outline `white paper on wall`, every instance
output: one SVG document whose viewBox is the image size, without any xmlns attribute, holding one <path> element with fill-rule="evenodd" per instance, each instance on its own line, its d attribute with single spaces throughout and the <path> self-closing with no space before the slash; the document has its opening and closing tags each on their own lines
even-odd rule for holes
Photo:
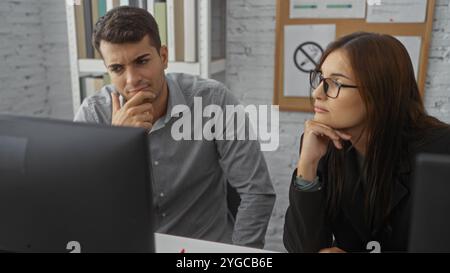
<svg viewBox="0 0 450 273">
<path fill-rule="evenodd" d="M 366 4 L 364 0 L 290 0 L 290 18 L 365 18 L 366 8 Z"/>
<path fill-rule="evenodd" d="M 427 0 L 377 0 L 372 0 L 368 2 L 367 15 L 367 22 L 372 23 L 421 23 L 425 22 L 426 17 L 427 5 Z"/>
<path fill-rule="evenodd" d="M 305 97 L 310 96 L 309 79 L 309 71 L 315 69 L 316 65 L 319 61 L 323 52 L 329 43 L 335 40 L 336 26 L 332 24 L 326 25 L 285 25 L 284 32 L 284 96 Z"/>
<path fill-rule="evenodd" d="M 409 54 L 414 70 L 416 78 L 416 81 L 418 78 L 418 72 L 420 59 L 421 43 L 421 37 L 419 36 L 395 36 L 406 48 Z"/>
</svg>

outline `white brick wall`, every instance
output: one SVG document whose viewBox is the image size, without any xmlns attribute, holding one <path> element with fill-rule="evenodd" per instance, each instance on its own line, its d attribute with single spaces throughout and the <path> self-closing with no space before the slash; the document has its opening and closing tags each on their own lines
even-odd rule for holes
<svg viewBox="0 0 450 273">
<path fill-rule="evenodd" d="M 425 96 L 425 104 L 426 108 L 430 114 L 450 124 L 450 40 L 450 0 L 436 0 L 435 17 L 433 25 L 432 41 L 430 46 L 429 57 Z"/>
<path fill-rule="evenodd" d="M 40 6 L 38 2 L 16 1 L 0 1 L 0 98 L 0 111 L 13 113 L 22 112 L 28 114 L 34 114 L 38 115 L 42 113 L 45 99 L 45 70 L 42 64 L 44 60 L 44 56 L 41 49 L 42 45 L 41 27 L 40 20 Z"/>
<path fill-rule="evenodd" d="M 226 45 L 225 41 L 226 35 L 226 1 L 222 0 L 212 0 L 211 2 L 212 16 L 211 20 L 212 24 L 211 35 L 211 41 L 212 45 L 211 54 L 212 59 L 216 59 L 223 58 L 226 53 Z"/>
<path fill-rule="evenodd" d="M 212 0 L 211 3 L 212 15 L 211 21 L 212 25 L 211 34 L 211 46 L 212 44 L 211 53 L 211 57 L 213 60 L 220 59 L 226 57 L 226 21 L 226 1 L 222 0 Z M 216 74 L 211 75 L 211 78 L 224 83 L 226 82 L 226 72 L 221 72 Z"/>
<path fill-rule="evenodd" d="M 71 119 L 72 115 L 71 108 L 71 98 L 69 82 L 69 74 L 67 58 L 67 36 L 65 22 L 65 2 L 56 0 L 33 1 L 21 0 L 0 1 L 0 112 L 14 114 Z"/>
<path fill-rule="evenodd" d="M 234 93 L 245 103 L 271 104 L 273 96 L 275 39 L 275 18 L 276 0 L 228 0 L 227 33 L 227 84 Z M 277 200 L 266 238 L 266 248 L 283 251 L 282 237 L 285 211 L 288 205 L 288 189 L 292 172 L 298 159 L 299 137 L 303 129 L 303 124 L 306 119 L 310 118 L 312 114 L 280 112 L 280 146 L 277 151 L 265 154 L 277 194 Z M 430 54 L 425 103 L 429 113 L 445 121 L 450 122 L 450 15 L 449 0 L 438 0 L 435 11 L 435 16 Z"/>
<path fill-rule="evenodd" d="M 42 11 L 41 16 L 44 41 L 43 49 L 45 58 L 46 78 L 49 97 L 49 116 L 56 118 L 73 120 L 73 110 L 71 88 L 69 61 L 67 30 L 65 8 L 65 1 L 59 0 L 41 0 Z"/>
</svg>

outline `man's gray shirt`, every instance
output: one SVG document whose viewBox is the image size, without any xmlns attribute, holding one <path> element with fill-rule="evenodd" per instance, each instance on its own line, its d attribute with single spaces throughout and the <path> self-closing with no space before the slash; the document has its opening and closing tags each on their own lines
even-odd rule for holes
<svg viewBox="0 0 450 273">
<path fill-rule="evenodd" d="M 155 122 L 149 135 L 150 155 L 152 160 L 154 203 L 157 214 L 157 232 L 234 244 L 256 247 L 263 247 L 265 234 L 275 200 L 275 195 L 266 164 L 258 141 L 252 140 L 183 140 L 175 141 L 171 134 L 172 124 L 183 116 L 183 111 L 172 111 L 175 105 L 187 105 L 194 117 L 194 98 L 202 98 L 203 109 L 208 105 L 219 105 L 225 113 L 225 105 L 239 105 L 238 100 L 219 82 L 185 74 L 173 74 L 166 75 L 169 92 L 167 110 L 166 114 Z M 105 124 L 111 124 L 112 114 L 111 94 L 114 90 L 113 85 L 108 85 L 92 96 L 85 99 L 75 117 L 75 121 Z M 233 220 L 228 213 L 226 194 L 227 190 L 227 182 L 236 188 L 241 198 L 233 229 Z M 246 127 L 248 127 L 248 118 L 246 118 Z"/>
</svg>

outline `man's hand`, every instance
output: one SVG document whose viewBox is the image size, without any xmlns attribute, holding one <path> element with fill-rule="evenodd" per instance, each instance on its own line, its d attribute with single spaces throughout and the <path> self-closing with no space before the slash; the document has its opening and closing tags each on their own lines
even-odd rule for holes
<svg viewBox="0 0 450 273">
<path fill-rule="evenodd" d="M 150 92 L 145 92 L 141 91 L 134 96 L 122 107 L 120 105 L 119 96 L 116 92 L 112 92 L 111 96 L 112 98 L 112 126 L 123 126 L 144 128 L 148 130 L 152 128 L 154 120 L 154 111 L 152 103 L 155 99 L 155 95 Z"/>
</svg>

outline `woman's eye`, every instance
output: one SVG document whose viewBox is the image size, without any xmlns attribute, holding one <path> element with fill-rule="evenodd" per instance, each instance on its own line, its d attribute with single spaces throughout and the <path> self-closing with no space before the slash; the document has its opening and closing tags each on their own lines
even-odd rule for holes
<svg viewBox="0 0 450 273">
<path fill-rule="evenodd" d="M 338 85 L 342 85 L 342 84 L 339 80 L 335 79 L 333 79 L 333 81 L 336 85 L 340 86 Z"/>
</svg>

